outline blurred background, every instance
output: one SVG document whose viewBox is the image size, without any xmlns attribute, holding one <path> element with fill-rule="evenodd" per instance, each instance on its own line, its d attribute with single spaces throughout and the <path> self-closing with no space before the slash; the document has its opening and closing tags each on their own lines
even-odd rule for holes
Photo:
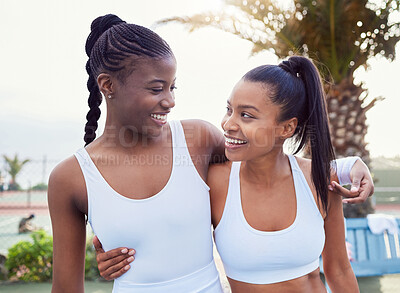
<svg viewBox="0 0 400 293">
<path fill-rule="evenodd" d="M 7 254 L 9 248 L 17 242 L 30 239 L 29 233 L 17 233 L 21 218 L 36 215 L 31 222 L 51 233 L 46 196 L 48 176 L 55 165 L 84 145 L 83 139 L 88 93 L 86 86 L 87 76 L 85 69 L 87 58 L 84 48 L 92 20 L 101 15 L 113 13 L 126 21 L 152 28 L 169 43 L 178 61 L 176 104 L 168 119 L 197 118 L 207 120 L 220 128 L 220 121 L 225 113 L 226 101 L 234 85 L 248 70 L 263 64 L 277 64 L 288 55 L 303 54 L 316 60 L 325 81 L 334 145 L 338 156 L 358 155 L 369 165 L 376 181 L 376 192 L 372 200 L 361 206 L 344 207 L 347 217 L 363 217 L 374 212 L 400 216 L 400 138 L 396 118 L 400 107 L 399 84 L 400 60 L 399 0 L 342 1 L 315 0 L 311 1 L 197 0 L 109 1 L 0 0 L 0 197 L 0 254 Z M 102 133 L 106 109 L 103 103 L 98 133 Z"/>
</svg>

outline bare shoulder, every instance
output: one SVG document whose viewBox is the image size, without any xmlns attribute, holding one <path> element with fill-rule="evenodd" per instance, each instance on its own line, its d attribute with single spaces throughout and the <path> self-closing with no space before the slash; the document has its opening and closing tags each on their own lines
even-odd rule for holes
<svg viewBox="0 0 400 293">
<path fill-rule="evenodd" d="M 215 185 L 219 184 L 218 183 L 222 185 L 221 182 L 223 180 L 227 181 L 229 178 L 232 162 L 228 161 L 223 163 L 210 165 L 209 170 L 207 181 L 207 183 L 213 184 L 216 183 Z"/>
<path fill-rule="evenodd" d="M 300 168 L 307 179 L 308 181 L 308 178 L 311 178 L 311 172 L 312 166 L 311 159 L 304 158 L 296 156 L 295 157 L 295 158 L 297 161 Z"/>
<path fill-rule="evenodd" d="M 312 166 L 312 161 L 313 160 L 299 157 L 296 157 L 299 166 L 303 173 L 312 192 L 316 201 L 317 201 L 316 191 L 314 186 L 312 182 L 312 172 L 311 174 Z M 327 207 L 329 211 L 333 206 L 336 207 L 340 205 L 341 207 L 341 197 L 336 194 L 333 192 L 328 192 L 327 196 L 328 200 L 328 205 Z M 322 213 L 323 218 L 325 218 L 326 214 L 324 210 L 320 207 L 322 207 L 322 204 L 319 200 L 319 204 L 321 215 Z M 332 174 L 331 175 L 331 180 L 335 180 L 337 177 L 333 170 Z"/>
<path fill-rule="evenodd" d="M 81 169 L 77 160 L 74 156 L 70 156 L 70 157 L 64 160 L 57 165 L 52 171 L 49 178 L 48 190 L 48 194 L 49 206 L 53 202 L 74 202 L 83 208 L 85 205 L 83 200 L 86 196 L 86 186 L 83 175 Z"/>
<path fill-rule="evenodd" d="M 199 155 L 204 156 L 208 159 L 205 162 L 207 166 L 210 162 L 213 163 L 221 162 L 225 161 L 224 150 L 224 145 L 225 141 L 221 131 L 220 131 L 212 124 L 203 120 L 195 119 L 191 120 L 185 120 L 181 121 L 183 127 L 188 148 L 191 155 Z"/>
<path fill-rule="evenodd" d="M 312 175 L 311 176 L 312 166 L 312 160 L 310 159 L 299 157 L 296 156 L 295 158 L 296 158 L 300 168 L 303 172 L 307 179 L 311 179 Z M 335 168 L 332 168 L 331 171 L 331 180 L 338 182 L 338 179 Z"/>
<path fill-rule="evenodd" d="M 206 121 L 198 119 L 191 119 L 189 120 L 182 120 L 181 122 L 187 139 L 191 139 L 196 142 L 199 146 L 212 148 L 216 145 L 218 140 L 222 139 L 222 132 L 218 130 L 218 128 L 212 124 Z"/>
<path fill-rule="evenodd" d="M 302 172 L 313 195 L 316 202 L 318 202 L 318 205 L 320 209 L 321 214 L 323 214 L 323 210 L 321 209 L 322 205 L 321 204 L 318 200 L 317 198 L 317 194 L 312 178 L 312 161 L 311 159 L 295 156 L 295 157 Z"/>
<path fill-rule="evenodd" d="M 211 200 L 214 201 L 221 197 L 225 198 L 228 191 L 230 173 L 232 162 L 227 161 L 223 163 L 210 165 L 207 179 L 207 183 L 210 188 L 210 192 Z"/>
<path fill-rule="evenodd" d="M 73 187 L 76 182 L 74 179 L 78 179 L 82 174 L 80 167 L 78 162 L 74 156 L 70 156 L 70 157 L 64 160 L 57 165 L 51 172 L 49 180 L 49 184 L 54 185 L 63 185 L 61 186 L 67 185 Z"/>
</svg>

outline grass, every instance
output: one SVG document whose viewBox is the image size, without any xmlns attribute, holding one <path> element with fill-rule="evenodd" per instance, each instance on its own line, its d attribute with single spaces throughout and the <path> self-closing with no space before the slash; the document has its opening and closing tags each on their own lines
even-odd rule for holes
<svg viewBox="0 0 400 293">
<path fill-rule="evenodd" d="M 0 284 L 0 292 L 5 293 L 27 293 L 25 292 L 34 293 L 40 293 L 51 292 L 51 283 L 26 283 L 19 282 L 15 283 L 6 283 Z M 85 281 L 85 293 L 108 293 L 112 291 L 113 282 L 103 282 Z"/>
<path fill-rule="evenodd" d="M 376 180 L 375 185 L 378 187 L 400 187 L 400 170 L 395 169 L 397 170 L 372 170 L 373 176 L 374 176 L 374 180 Z"/>
<path fill-rule="evenodd" d="M 400 191 L 390 191 L 384 192 L 379 190 L 379 187 L 400 187 L 400 170 L 373 170 L 372 172 L 374 177 L 375 183 L 376 188 L 377 186 L 378 192 L 377 190 L 374 195 L 377 204 L 400 204 Z"/>
</svg>

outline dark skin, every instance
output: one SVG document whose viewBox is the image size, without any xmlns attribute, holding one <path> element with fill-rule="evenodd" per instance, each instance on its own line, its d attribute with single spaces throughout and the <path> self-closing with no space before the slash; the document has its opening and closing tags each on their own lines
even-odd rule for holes
<svg viewBox="0 0 400 293">
<path fill-rule="evenodd" d="M 153 120 L 150 114 L 167 113 L 175 106 L 174 96 L 176 64 L 174 57 L 159 60 L 143 59 L 136 63 L 136 70 L 122 82 L 113 76 L 105 73 L 99 75 L 97 80 L 101 92 L 107 97 L 111 94 L 111 99 L 107 98 L 107 117 L 104 133 L 86 148 L 91 158 L 100 172 L 112 188 L 128 198 L 141 199 L 151 197 L 162 189 L 170 176 L 172 165 L 171 131 L 168 124 L 161 125 Z M 60 163 L 52 172 L 49 180 L 48 199 L 53 231 L 53 283 L 52 292 L 84 292 L 84 267 L 86 232 L 85 218 L 88 208 L 86 187 L 84 178 L 76 158 L 72 156 Z M 202 178 L 206 179 L 210 162 L 224 155 L 223 138 L 220 132 L 209 123 L 199 120 L 187 120 L 182 122 L 187 139 L 188 147 L 196 168 Z M 131 160 L 129 164 L 124 163 L 129 158 L 145 158 L 149 156 L 162 156 L 161 164 L 143 164 L 138 160 Z M 150 184 L 143 184 L 145 178 L 154 178 Z"/>
<path fill-rule="evenodd" d="M 243 173 L 242 182 L 242 192 L 247 195 L 244 206 L 246 218 L 252 227 L 265 231 L 272 231 L 284 229 L 294 221 L 296 205 L 294 198 L 293 183 L 288 162 L 282 151 L 283 140 L 292 135 L 297 121 L 290 120 L 284 128 L 278 128 L 274 125 L 273 129 L 280 130 L 279 139 L 262 148 L 248 150 L 248 153 L 257 158 L 264 157 L 257 164 L 253 164 L 253 173 Z M 331 215 L 328 220 L 321 208 L 321 213 L 325 218 L 325 228 L 336 236 L 330 237 L 323 254 L 326 268 L 330 273 L 328 281 L 332 280 L 334 275 L 339 275 L 350 269 L 347 273 L 352 273 L 344 245 L 344 233 L 343 216 L 341 206 L 341 198 L 330 191 L 328 198 L 328 210 Z M 232 289 L 236 292 L 326 292 L 319 276 L 319 269 L 305 276 L 279 284 L 263 285 L 248 284 L 229 279 Z M 227 185 L 230 169 L 230 162 L 211 166 L 207 182 L 211 188 L 212 219 L 214 227 L 218 224 L 223 212 L 228 185 Z M 109 280 L 118 277 L 130 268 L 129 263 L 134 260 L 128 256 L 128 248 L 120 248 L 104 252 L 98 239 L 95 236 L 94 243 L 96 248 L 99 269 L 103 277 Z M 312 186 L 311 179 L 311 166 L 310 161 L 298 159 L 300 166 L 307 178 L 309 186 Z M 258 142 L 264 137 L 278 136 L 266 128 L 265 132 L 258 132 L 253 135 Z M 369 195 L 371 191 L 368 180 L 364 178 L 360 191 Z M 251 197 L 252 194 L 277 194 L 275 198 L 261 197 Z M 279 159 L 273 164 L 266 162 L 274 156 Z M 333 254 L 334 258 L 329 259 L 329 254 L 325 251 L 336 251 L 340 252 Z M 267 170 L 273 170 L 260 177 L 258 182 L 253 180 Z M 277 185 L 265 185 L 266 182 L 279 182 Z M 240 160 L 244 158 L 232 156 L 231 160 Z M 269 156 L 265 157 L 265 149 L 268 149 Z M 337 287 L 339 282 L 335 280 L 333 287 Z M 363 166 L 356 162 L 356 169 Z M 266 121 L 270 123 L 275 123 L 275 119 Z M 332 180 L 337 180 L 337 176 L 333 174 Z M 282 215 L 293 215 L 290 217 L 282 218 Z M 354 281 L 354 274 L 348 279 Z M 349 196 L 350 192 L 346 190 L 345 195 Z M 342 263 L 349 264 L 342 268 Z M 316 198 L 316 193 L 314 189 L 313 194 Z M 354 282 L 350 288 L 354 288 Z M 265 121 L 261 121 L 265 126 Z M 274 209 L 270 209 L 273 204 Z"/>
<path fill-rule="evenodd" d="M 283 144 L 286 139 L 292 136 L 297 125 L 297 117 L 286 121 L 277 122 L 280 114 L 280 107 L 270 102 L 265 103 L 266 89 L 261 84 L 249 82 L 240 81 L 234 89 L 228 102 L 227 113 L 222 122 L 225 136 L 246 141 L 242 146 L 233 148 L 226 144 L 226 155 L 229 160 L 236 161 L 241 161 L 240 180 L 241 196 L 243 213 L 248 224 L 255 229 L 261 231 L 279 231 L 289 227 L 295 221 L 297 205 L 292 173 L 288 159 L 283 150 Z M 315 188 L 312 183 L 311 172 L 311 160 L 296 158 L 310 188 L 315 200 L 319 205 L 319 210 L 323 218 L 326 238 L 325 245 L 322 255 L 326 277 L 332 292 L 358 292 L 358 285 L 348 259 L 345 244 L 343 214 L 341 199 L 332 192 L 328 192 L 328 208 L 326 213 L 317 197 Z M 326 292 L 325 286 L 321 281 L 319 275 L 319 268 L 301 277 L 287 281 L 270 284 L 251 284 L 228 278 L 233 293 L 242 292 L 268 293 L 273 292 L 291 292 L 295 293 L 308 292 L 312 293 Z M 215 229 L 222 218 L 228 191 L 231 162 L 210 167 L 208 182 L 210 189 L 212 213 L 212 222 Z M 332 174 L 333 179 L 337 180 L 336 174 Z M 293 243 L 294 250 L 297 244 Z"/>
</svg>

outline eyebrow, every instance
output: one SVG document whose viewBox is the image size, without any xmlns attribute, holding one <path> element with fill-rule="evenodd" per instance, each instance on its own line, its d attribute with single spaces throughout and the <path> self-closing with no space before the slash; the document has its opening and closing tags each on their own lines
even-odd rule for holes
<svg viewBox="0 0 400 293">
<path fill-rule="evenodd" d="M 251 105 L 240 104 L 239 103 L 238 108 L 246 109 L 250 109 L 248 108 L 253 109 L 256 110 L 254 111 L 260 112 L 256 107 Z M 230 105 L 231 105 L 228 99 L 227 104 Z"/>
<path fill-rule="evenodd" d="M 153 80 L 152 80 L 148 82 L 149 84 L 152 83 L 158 83 L 156 82 L 161 83 L 165 83 L 163 84 L 167 83 L 165 80 L 157 79 Z M 173 81 L 174 83 L 176 80 L 176 76 Z"/>
</svg>

